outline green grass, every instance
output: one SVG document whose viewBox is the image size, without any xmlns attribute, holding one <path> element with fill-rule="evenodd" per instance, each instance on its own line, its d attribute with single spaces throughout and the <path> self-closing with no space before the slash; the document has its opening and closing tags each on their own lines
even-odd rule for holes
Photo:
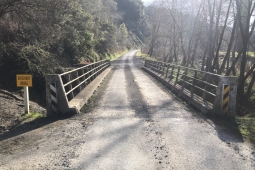
<svg viewBox="0 0 255 170">
<path fill-rule="evenodd" d="M 255 56 L 254 52 L 249 52 L 251 51 L 247 52 L 247 55 L 250 57 L 255 57 Z"/>
<path fill-rule="evenodd" d="M 150 56 L 139 51 L 136 55 L 137 57 L 145 60 L 151 60 L 156 61 L 156 59 L 151 57 Z"/>
<path fill-rule="evenodd" d="M 244 117 L 236 117 L 236 121 L 238 122 L 239 126 L 239 128 L 238 126 L 240 132 L 244 138 L 248 139 L 250 142 L 255 143 L 255 113 L 253 114 L 247 115 Z"/>
<path fill-rule="evenodd" d="M 18 118 L 19 121 L 29 121 L 27 120 L 31 121 L 36 119 L 45 118 L 46 116 L 46 114 L 43 114 L 41 113 L 36 112 L 34 113 L 25 114 L 23 115 Z"/>
<path fill-rule="evenodd" d="M 108 59 L 112 61 L 113 60 L 115 60 L 123 55 L 128 52 L 128 50 L 124 50 L 124 51 L 119 52 L 109 55 L 107 55 L 106 59 Z"/>
<path fill-rule="evenodd" d="M 248 51 L 247 54 L 248 57 L 255 57 L 255 53 L 251 51 Z M 220 52 L 219 53 L 219 54 L 225 56 L 226 54 L 227 53 L 222 51 Z M 236 51 L 235 55 L 237 56 L 238 54 Z M 232 52 L 231 51 L 230 56 L 232 56 Z"/>
</svg>

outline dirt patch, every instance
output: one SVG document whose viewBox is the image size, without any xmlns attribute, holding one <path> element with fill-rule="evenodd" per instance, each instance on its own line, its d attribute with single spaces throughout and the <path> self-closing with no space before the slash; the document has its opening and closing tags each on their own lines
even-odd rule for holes
<svg viewBox="0 0 255 170">
<path fill-rule="evenodd" d="M 32 119 L 21 119 L 22 116 L 24 116 L 24 105 L 23 98 L 20 96 L 16 94 L 14 94 L 2 89 L 0 89 L 0 134 L 7 132 L 13 129 L 17 126 L 29 121 L 32 121 Z M 38 104 L 31 101 L 30 102 L 30 112 L 33 113 L 39 113 L 47 115 L 46 114 L 46 110 L 40 106 Z"/>
</svg>

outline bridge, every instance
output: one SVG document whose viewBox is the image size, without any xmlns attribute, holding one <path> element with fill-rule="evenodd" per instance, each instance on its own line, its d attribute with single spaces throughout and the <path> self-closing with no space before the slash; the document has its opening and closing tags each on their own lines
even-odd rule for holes
<svg viewBox="0 0 255 170">
<path fill-rule="evenodd" d="M 235 116 L 237 85 L 237 77 L 228 77 L 198 70 L 169 63 L 147 60 L 145 60 L 143 65 L 141 66 L 143 70 L 151 75 L 169 89 L 203 112 L 213 114 L 230 117 Z M 46 90 L 47 96 L 47 111 L 48 115 L 69 114 L 67 113 L 77 114 L 83 106 L 93 94 L 96 89 L 111 69 L 111 64 L 109 60 L 105 60 L 94 63 L 57 75 L 47 75 L 47 82 Z"/>
<path fill-rule="evenodd" d="M 46 87 L 47 109 L 47 115 L 72 114 L 77 114 L 83 106 L 88 100 L 92 95 L 96 89 L 111 69 L 109 60 L 105 60 L 94 63 L 78 68 L 72 70 L 61 74 L 51 75 L 47 75 L 46 80 Z"/>
<path fill-rule="evenodd" d="M 77 68 L 58 75 L 48 75 L 47 82 L 48 115 L 52 115 L 82 113 L 63 119 L 53 119 L 55 121 L 41 127 L 2 141 L 0 140 L 0 169 L 52 169 L 103 170 L 108 169 L 133 170 L 196 169 L 222 170 L 229 169 L 233 170 L 248 169 L 254 169 L 255 163 L 254 151 L 242 137 L 239 131 L 228 127 L 234 126 L 232 120 L 214 117 L 201 116 L 201 112 L 196 109 L 191 109 L 180 102 L 179 97 L 206 113 L 215 114 L 221 116 L 233 116 L 231 103 L 236 101 L 234 97 L 236 82 L 236 77 L 226 77 L 167 63 L 137 59 L 135 55 L 137 51 L 132 51 L 113 61 L 106 60 Z M 80 109 L 93 93 L 91 100 L 95 106 L 85 113 Z"/>
</svg>

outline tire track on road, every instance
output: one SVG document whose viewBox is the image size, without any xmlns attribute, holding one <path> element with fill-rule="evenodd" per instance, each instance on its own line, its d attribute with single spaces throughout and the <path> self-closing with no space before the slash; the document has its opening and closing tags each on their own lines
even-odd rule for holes
<svg viewBox="0 0 255 170">
<path fill-rule="evenodd" d="M 128 85 L 126 89 L 127 90 L 128 98 L 129 102 L 130 100 L 130 107 L 134 110 L 136 114 L 139 118 L 144 119 L 143 127 L 144 129 L 143 133 L 144 137 L 150 145 L 150 150 L 155 160 L 156 164 L 156 169 L 165 169 L 163 168 L 169 169 L 170 167 L 170 163 L 168 160 L 169 148 L 168 148 L 160 130 L 160 126 L 157 121 L 153 120 L 152 117 L 153 112 L 149 105 L 144 98 L 139 86 L 138 85 L 135 80 L 135 76 L 133 74 L 132 70 L 134 69 L 138 69 L 139 65 L 140 61 L 135 59 L 132 57 L 133 58 L 126 59 L 125 66 L 125 78 L 128 83 Z"/>
<path fill-rule="evenodd" d="M 129 63 L 129 59 L 126 59 L 125 66 L 124 71 L 125 69 L 125 77 L 127 84 L 128 82 L 126 90 L 127 91 L 128 99 L 130 102 L 130 106 L 135 112 L 138 117 L 143 118 L 151 118 L 151 113 L 149 112 L 147 104 L 143 97 L 141 92 L 139 89 L 139 87 L 134 80 L 135 79 L 130 67 Z"/>
</svg>

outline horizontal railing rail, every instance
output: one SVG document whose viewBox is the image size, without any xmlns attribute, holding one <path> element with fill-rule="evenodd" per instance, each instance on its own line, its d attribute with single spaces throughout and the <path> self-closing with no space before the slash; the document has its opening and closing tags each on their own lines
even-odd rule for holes
<svg viewBox="0 0 255 170">
<path fill-rule="evenodd" d="M 97 82 L 101 81 L 101 77 L 97 78 L 101 73 L 106 76 L 110 69 L 106 69 L 111 65 L 109 60 L 104 60 L 97 62 L 86 65 L 79 68 L 76 68 L 70 71 L 65 72 L 61 74 L 55 75 L 47 75 L 47 85 L 46 89 L 47 93 L 47 111 L 50 115 L 54 110 L 55 114 L 57 112 L 63 113 L 72 111 L 69 111 L 76 108 L 70 108 L 73 104 L 77 102 L 79 98 L 80 103 L 78 103 L 79 107 L 84 103 L 84 100 L 79 97 L 84 93 L 78 96 L 77 95 L 84 89 L 97 77 L 96 83 Z M 89 85 L 88 89 L 94 88 L 94 84 Z M 71 112 L 79 112 L 75 110 Z"/>
<path fill-rule="evenodd" d="M 223 85 L 230 84 L 232 88 L 232 92 L 231 96 L 235 96 L 236 92 L 236 77 L 226 77 L 216 74 L 208 72 L 196 70 L 196 69 L 186 67 L 169 63 L 154 61 L 149 60 L 145 60 L 144 68 L 148 71 L 152 71 L 152 72 L 163 80 L 182 96 L 184 96 L 194 103 L 195 98 L 200 103 L 196 105 L 201 105 L 206 111 L 210 110 L 219 111 L 219 107 L 218 100 L 222 101 L 221 106 L 223 102 L 223 96 L 219 97 L 219 93 L 224 92 L 223 87 Z M 232 97 L 231 99 L 235 104 L 235 97 Z M 233 111 L 232 107 L 230 110 Z M 221 112 L 222 114 L 222 109 Z"/>
<path fill-rule="evenodd" d="M 208 94 L 214 97 L 216 96 L 216 90 L 218 82 L 217 82 L 220 76 L 220 75 L 215 74 L 207 72 L 196 70 L 195 69 L 182 66 L 176 65 L 169 63 L 165 63 L 154 61 L 147 60 L 146 63 L 145 67 L 149 67 L 153 70 L 161 74 L 167 78 L 169 78 L 169 82 L 171 82 L 175 85 L 178 84 L 184 87 L 185 89 L 185 84 L 191 86 L 189 90 L 193 93 L 194 92 L 194 88 L 200 91 L 203 94 L 199 94 L 197 91 L 197 95 L 199 95 L 205 100 L 207 95 Z M 214 81 L 211 80 L 216 80 Z"/>
<path fill-rule="evenodd" d="M 110 65 L 110 64 L 109 60 L 104 60 L 102 61 L 101 61 L 84 66 L 67 72 L 63 73 L 59 75 L 64 88 L 65 95 L 66 95 L 69 102 L 71 100 L 82 90 L 98 75 Z"/>
</svg>

